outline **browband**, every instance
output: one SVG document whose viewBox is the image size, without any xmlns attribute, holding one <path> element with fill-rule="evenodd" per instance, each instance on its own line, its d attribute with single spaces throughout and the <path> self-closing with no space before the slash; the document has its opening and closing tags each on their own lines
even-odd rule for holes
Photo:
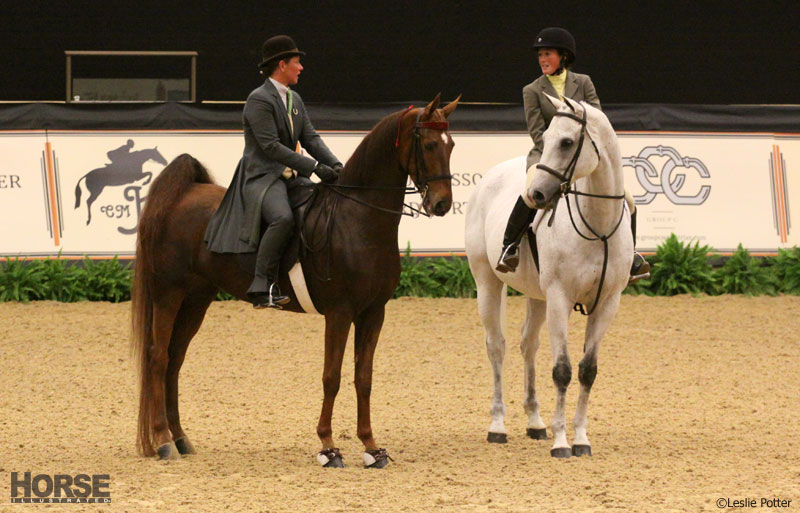
<svg viewBox="0 0 800 513">
<path fill-rule="evenodd" d="M 419 117 L 423 111 L 420 111 L 414 126 L 415 129 L 423 128 L 437 130 L 449 130 L 449 122 L 445 121 L 433 122 L 435 121 L 419 122 Z M 407 113 L 414 107 L 411 104 L 403 113 L 398 120 L 396 141 L 394 146 L 399 147 L 400 131 L 402 121 Z"/>
<path fill-rule="evenodd" d="M 570 118 L 580 123 L 581 125 L 585 126 L 586 124 L 585 111 L 584 112 L 584 117 L 579 117 L 576 115 L 571 113 L 563 112 L 557 112 L 553 115 L 555 116 L 561 116 Z"/>
<path fill-rule="evenodd" d="M 449 122 L 423 122 L 421 123 L 417 123 L 414 127 L 420 128 L 424 128 L 438 130 L 449 130 Z"/>
</svg>

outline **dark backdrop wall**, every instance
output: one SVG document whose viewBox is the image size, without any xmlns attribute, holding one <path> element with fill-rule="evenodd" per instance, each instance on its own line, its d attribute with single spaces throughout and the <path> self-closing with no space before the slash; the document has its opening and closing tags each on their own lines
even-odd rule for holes
<svg viewBox="0 0 800 513">
<path fill-rule="evenodd" d="M 466 2 L 431 0 L 361 2 L 253 1 L 196 2 L 4 0 L 0 2 L 0 100 L 63 100 L 65 96 L 65 50 L 198 50 L 198 100 L 243 100 L 261 81 L 257 73 L 261 41 L 274 34 L 287 33 L 308 53 L 298 89 L 309 102 L 379 102 L 430 99 L 439 90 L 449 99 L 462 92 L 467 102 L 521 102 L 521 88 L 540 74 L 532 44 L 537 30 L 551 25 L 567 27 L 577 38 L 578 58 L 574 70 L 591 75 L 603 103 L 653 102 L 657 103 L 800 104 L 800 50 L 795 1 L 734 1 L 656 2 L 495 1 Z"/>
</svg>

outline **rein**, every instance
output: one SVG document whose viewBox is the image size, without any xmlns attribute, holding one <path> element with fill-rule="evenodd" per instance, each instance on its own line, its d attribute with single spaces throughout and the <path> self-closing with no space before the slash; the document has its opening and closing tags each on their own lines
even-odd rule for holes
<svg viewBox="0 0 800 513">
<path fill-rule="evenodd" d="M 586 129 L 586 110 L 585 107 L 581 117 L 567 112 L 556 112 L 555 116 L 567 117 L 576 121 L 582 125 L 578 146 L 575 153 L 563 173 L 542 164 L 537 164 L 536 168 L 547 172 L 562 181 L 556 198 L 565 197 L 571 223 L 575 231 L 579 236 L 588 241 L 602 240 L 604 251 L 604 258 L 600 280 L 594 302 L 588 314 L 581 303 L 576 303 L 574 310 L 579 311 L 584 315 L 591 315 L 597 306 L 604 284 L 608 261 L 608 241 L 617 231 L 623 218 L 625 209 L 623 205 L 619 219 L 610 233 L 603 235 L 599 234 L 586 220 L 581 210 L 578 198 L 575 199 L 576 207 L 581 220 L 594 237 L 584 235 L 576 224 L 572 211 L 568 195 L 583 196 L 602 199 L 609 199 L 624 200 L 625 195 L 606 195 L 586 193 L 572 189 L 572 179 L 574 175 L 577 162 L 585 139 Z M 558 202 L 556 204 L 547 225 L 552 227 Z M 593 140 L 589 139 L 593 146 L 599 158 L 600 154 L 596 145 Z"/>
</svg>

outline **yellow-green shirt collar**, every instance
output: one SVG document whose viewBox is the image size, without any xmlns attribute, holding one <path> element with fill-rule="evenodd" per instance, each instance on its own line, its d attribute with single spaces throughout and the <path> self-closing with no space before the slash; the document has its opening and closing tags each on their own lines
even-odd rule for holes
<svg viewBox="0 0 800 513">
<path fill-rule="evenodd" d="M 560 99 L 563 100 L 567 74 L 567 70 L 563 70 L 559 75 L 551 74 L 546 76 L 559 96 Z"/>
</svg>

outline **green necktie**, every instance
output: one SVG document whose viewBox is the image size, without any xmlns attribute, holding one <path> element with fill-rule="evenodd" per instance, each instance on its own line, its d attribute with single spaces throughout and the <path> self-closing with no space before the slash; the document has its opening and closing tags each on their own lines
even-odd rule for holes
<svg viewBox="0 0 800 513">
<path fill-rule="evenodd" d="M 293 133 L 294 131 L 292 115 L 293 101 L 292 91 L 289 89 L 287 92 L 287 113 L 289 120 L 291 132 L 290 136 L 293 141 Z M 282 175 L 285 179 L 289 179 L 296 174 L 291 168 L 287 167 L 283 172 Z"/>
</svg>

